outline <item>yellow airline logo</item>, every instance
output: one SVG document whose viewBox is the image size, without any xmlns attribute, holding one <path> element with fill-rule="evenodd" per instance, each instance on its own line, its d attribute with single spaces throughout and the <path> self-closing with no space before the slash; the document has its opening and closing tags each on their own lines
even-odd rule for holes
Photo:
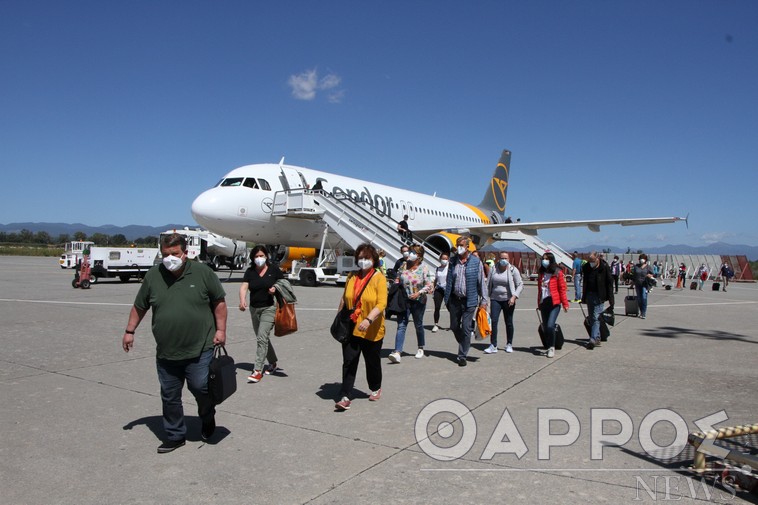
<svg viewBox="0 0 758 505">
<path fill-rule="evenodd" d="M 496 177 L 493 177 L 491 183 L 492 192 L 493 198 L 498 209 L 501 212 L 505 210 L 506 200 L 506 190 L 508 183 L 507 181 L 500 179 Z"/>
</svg>

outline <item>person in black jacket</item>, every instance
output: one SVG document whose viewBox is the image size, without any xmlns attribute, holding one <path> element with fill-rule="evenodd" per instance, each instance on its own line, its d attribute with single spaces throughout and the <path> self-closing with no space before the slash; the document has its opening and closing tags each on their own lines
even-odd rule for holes
<svg viewBox="0 0 758 505">
<path fill-rule="evenodd" d="M 586 348 L 591 349 L 600 344 L 600 318 L 604 310 L 604 305 L 607 300 L 612 311 L 614 303 L 613 277 L 609 266 L 600 256 L 598 252 L 594 251 L 590 254 L 588 262 L 582 268 L 582 275 L 583 285 L 581 302 L 587 304 L 591 327 L 591 336 Z"/>
</svg>

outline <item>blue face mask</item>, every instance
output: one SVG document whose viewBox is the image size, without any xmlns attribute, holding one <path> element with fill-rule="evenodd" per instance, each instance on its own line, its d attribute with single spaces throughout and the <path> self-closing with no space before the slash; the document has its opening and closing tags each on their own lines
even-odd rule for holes
<svg viewBox="0 0 758 505">
<path fill-rule="evenodd" d="M 507 267 L 509 264 L 508 260 L 504 259 L 500 259 L 499 261 L 499 265 L 503 267 Z"/>
<path fill-rule="evenodd" d="M 546 259 L 543 259 L 542 262 L 542 266 L 546 268 L 550 265 L 550 261 Z"/>
</svg>

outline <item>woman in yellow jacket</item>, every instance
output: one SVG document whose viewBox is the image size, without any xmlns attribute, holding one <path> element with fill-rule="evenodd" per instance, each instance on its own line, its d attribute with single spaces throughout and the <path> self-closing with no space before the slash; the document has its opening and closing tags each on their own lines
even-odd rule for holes
<svg viewBox="0 0 758 505">
<path fill-rule="evenodd" d="M 352 319 L 355 323 L 354 335 L 343 346 L 343 378 L 340 399 L 335 405 L 335 409 L 339 411 L 349 410 L 351 403 L 351 395 L 355 381 L 360 357 L 363 353 L 366 368 L 367 380 L 370 391 L 369 401 L 378 401 L 381 397 L 381 389 L 382 375 L 380 353 L 385 332 L 384 315 L 387 303 L 387 280 L 379 269 L 379 254 L 373 245 L 364 242 L 355 251 L 356 262 L 360 270 L 348 278 L 338 311 L 344 306 L 353 309 Z"/>
</svg>

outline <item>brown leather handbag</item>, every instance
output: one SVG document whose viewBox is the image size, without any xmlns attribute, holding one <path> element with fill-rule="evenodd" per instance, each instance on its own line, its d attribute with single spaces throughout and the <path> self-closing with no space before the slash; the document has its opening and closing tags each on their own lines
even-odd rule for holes
<svg viewBox="0 0 758 505">
<path fill-rule="evenodd" d="M 294 303 L 288 303 L 281 301 L 280 302 L 276 310 L 275 318 L 274 333 L 275 336 L 284 336 L 296 332 L 298 329 Z"/>
</svg>

